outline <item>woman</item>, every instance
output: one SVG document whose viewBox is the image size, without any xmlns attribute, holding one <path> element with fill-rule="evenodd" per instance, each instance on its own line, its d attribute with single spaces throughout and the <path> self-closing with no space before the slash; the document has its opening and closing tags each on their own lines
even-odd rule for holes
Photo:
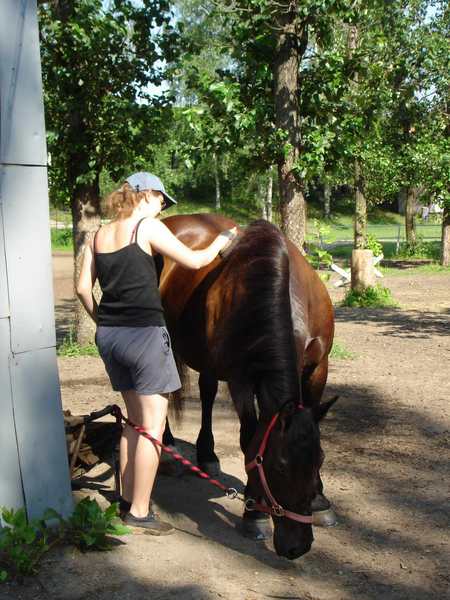
<svg viewBox="0 0 450 600">
<path fill-rule="evenodd" d="M 177 202 L 166 193 L 160 179 L 152 174 L 140 172 L 130 176 L 123 185 L 106 199 L 107 207 L 113 218 L 111 222 L 98 230 L 91 245 L 86 247 L 77 288 L 77 294 L 88 313 L 97 324 L 96 342 L 114 390 L 122 394 L 129 419 L 160 440 L 164 429 L 168 403 L 164 394 L 180 389 L 180 380 L 176 368 L 165 323 L 158 287 L 153 254 L 160 253 L 188 268 L 198 269 L 209 264 L 236 234 L 235 228 L 219 234 L 209 246 L 201 250 L 191 250 L 176 238 L 165 225 L 156 218 L 162 210 Z M 171 525 L 162 521 L 149 509 L 151 493 L 159 461 L 159 449 L 126 425 L 120 443 L 120 463 L 122 490 L 121 510 L 124 522 L 129 526 L 141 528 L 155 535 L 163 535 L 175 531 Z M 93 286 L 98 276 L 103 295 L 98 307 L 93 294 Z"/>
</svg>

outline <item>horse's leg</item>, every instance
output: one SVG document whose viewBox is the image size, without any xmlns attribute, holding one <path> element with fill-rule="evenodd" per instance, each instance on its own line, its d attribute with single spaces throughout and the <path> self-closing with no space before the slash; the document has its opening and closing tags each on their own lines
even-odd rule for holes
<svg viewBox="0 0 450 600">
<path fill-rule="evenodd" d="M 303 397 L 309 406 L 319 405 L 327 379 L 328 371 L 328 355 L 322 359 L 322 360 L 308 375 L 302 382 Z M 314 525 L 327 527 L 336 525 L 337 521 L 336 515 L 323 491 L 323 483 L 319 472 L 317 493 L 312 502 L 313 522 Z"/>
<path fill-rule="evenodd" d="M 162 452 L 160 461 L 159 472 L 166 475 L 179 476 L 183 475 L 185 470 L 181 464 L 173 459 L 169 454 Z M 167 418 L 165 428 L 163 435 L 162 441 L 164 445 L 178 451 L 175 441 L 174 437 L 170 428 L 169 420 Z"/>
<path fill-rule="evenodd" d="M 164 445 L 169 446 L 175 446 L 175 440 L 170 428 L 169 420 L 167 418 L 162 440 Z"/>
<path fill-rule="evenodd" d="M 240 446 L 243 453 L 245 455 L 246 450 L 255 433 L 258 421 L 254 404 L 254 395 L 252 387 L 248 385 L 229 381 L 228 386 L 240 420 Z M 266 514 L 258 511 L 251 511 L 244 509 L 242 525 L 243 536 L 256 540 L 264 540 L 270 538 L 272 534 L 270 519 Z M 247 497 L 247 485 L 244 496 Z M 261 502 L 260 498 L 256 501 Z"/>
<path fill-rule="evenodd" d="M 214 403 L 218 388 L 218 381 L 213 375 L 208 372 L 201 372 L 199 376 L 199 383 L 202 411 L 202 417 L 201 428 L 196 442 L 197 452 L 197 462 L 201 469 L 205 471 L 211 476 L 216 477 L 220 475 L 220 462 L 214 451 L 214 439 L 212 429 L 212 412 Z"/>
</svg>

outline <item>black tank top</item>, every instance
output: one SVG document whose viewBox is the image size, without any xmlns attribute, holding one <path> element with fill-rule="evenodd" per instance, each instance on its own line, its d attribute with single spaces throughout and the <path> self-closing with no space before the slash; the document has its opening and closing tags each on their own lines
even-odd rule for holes
<svg viewBox="0 0 450 600">
<path fill-rule="evenodd" d="M 139 227 L 143 219 L 141 219 L 133 231 L 129 245 L 115 251 L 106 253 L 100 253 L 96 251 L 96 235 L 94 239 L 94 252 L 96 268 L 99 281 L 103 294 L 98 309 L 97 325 L 141 327 L 165 325 L 154 260 L 152 256 L 145 252 L 137 243 L 137 238 Z"/>
</svg>

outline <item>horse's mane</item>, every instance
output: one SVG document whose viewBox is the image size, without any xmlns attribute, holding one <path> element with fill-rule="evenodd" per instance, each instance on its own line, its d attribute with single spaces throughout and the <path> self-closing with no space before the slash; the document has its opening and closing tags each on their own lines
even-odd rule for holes
<svg viewBox="0 0 450 600">
<path fill-rule="evenodd" d="M 278 229 L 266 221 L 258 220 L 248 226 L 224 262 L 223 273 L 233 285 L 233 297 L 227 310 L 227 317 L 219 327 L 214 349 L 215 358 L 238 378 L 252 381 L 258 396 L 258 386 L 262 381 L 268 393 L 260 409 L 273 413 L 287 401 L 299 402 L 301 391 L 297 366 L 297 358 L 292 320 L 289 284 L 289 256 L 285 239 Z"/>
</svg>

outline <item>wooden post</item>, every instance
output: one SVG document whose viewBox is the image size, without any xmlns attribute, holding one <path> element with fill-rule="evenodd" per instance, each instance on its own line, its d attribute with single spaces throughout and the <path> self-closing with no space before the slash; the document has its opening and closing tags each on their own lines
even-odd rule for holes
<svg viewBox="0 0 450 600">
<path fill-rule="evenodd" d="M 361 292 L 367 288 L 375 285 L 375 273 L 373 263 L 373 253 L 371 250 L 363 249 L 354 249 L 352 252 L 351 267 L 351 286 L 354 291 Z"/>
</svg>

